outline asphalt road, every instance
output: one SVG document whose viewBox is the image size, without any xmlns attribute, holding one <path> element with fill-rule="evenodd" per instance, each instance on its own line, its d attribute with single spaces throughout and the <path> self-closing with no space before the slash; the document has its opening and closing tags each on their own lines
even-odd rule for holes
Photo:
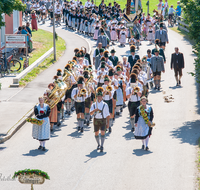
<svg viewBox="0 0 200 190">
<path fill-rule="evenodd" d="M 141 140 L 135 140 L 129 124 L 128 109 L 125 108 L 123 114 L 115 120 L 112 133 L 107 135 L 105 142 L 105 149 L 104 153 L 97 152 L 93 129 L 93 125 L 86 127 L 84 133 L 77 132 L 76 127 L 76 117 L 75 113 L 65 120 L 61 127 L 57 128 L 46 145 L 47 151 L 43 152 L 38 150 L 38 142 L 31 137 L 31 124 L 26 124 L 8 141 L 0 145 L 0 172 L 3 176 L 7 177 L 14 174 L 14 172 L 25 168 L 40 169 L 48 173 L 52 180 L 46 180 L 43 185 L 35 185 L 35 189 L 42 190 L 46 189 L 53 190 L 59 189 L 64 190 L 68 189 L 73 190 L 91 190 L 95 189 L 102 190 L 144 190 L 148 189 L 153 190 L 189 190 L 196 189 L 195 180 L 196 166 L 197 140 L 199 136 L 199 107 L 195 79 L 186 72 L 194 71 L 193 61 L 194 57 L 191 46 L 183 37 L 169 29 L 169 36 L 170 42 L 167 46 L 166 51 L 167 62 L 165 66 L 166 72 L 162 76 L 162 88 L 160 92 L 156 92 L 152 90 L 149 96 L 149 102 L 152 106 L 154 111 L 154 121 L 156 125 L 153 130 L 153 134 L 150 139 L 149 145 L 150 151 L 141 150 Z M 177 45 L 184 54 L 186 66 L 183 72 L 182 86 L 177 89 L 173 71 L 172 72 L 169 65 L 171 55 Z M 17 181 L 0 181 L 0 189 L 5 190 L 12 189 L 21 190 L 30 188 L 30 185 L 21 184 Z M 115 47 L 118 56 L 128 55 L 128 44 L 125 48 Z M 143 42 L 139 54 L 141 56 L 145 55 L 147 48 L 153 49 L 153 46 L 148 46 L 148 42 Z M 59 27 L 57 30 L 58 34 L 70 41 L 69 32 Z M 171 94 L 174 98 L 174 102 L 166 103 L 163 97 Z M 35 92 L 40 88 L 45 88 L 45 85 L 33 85 Z M 54 65 L 55 69 L 47 74 L 50 79 L 57 67 Z M 74 41 L 74 45 L 79 45 L 79 41 Z M 22 98 L 18 97 L 17 100 L 22 102 Z M 95 42 L 89 40 L 92 46 Z M 67 51 L 72 47 L 67 46 Z M 42 73 L 39 77 L 43 80 Z M 41 28 L 49 28 L 43 25 Z"/>
</svg>

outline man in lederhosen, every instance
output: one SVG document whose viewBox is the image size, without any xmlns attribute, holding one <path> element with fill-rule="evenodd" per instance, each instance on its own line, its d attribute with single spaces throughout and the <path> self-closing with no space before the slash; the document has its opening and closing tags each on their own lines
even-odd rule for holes
<svg viewBox="0 0 200 190">
<path fill-rule="evenodd" d="M 174 67 L 175 76 L 177 84 L 178 87 L 181 84 L 182 70 L 184 67 L 184 57 L 182 53 L 180 52 L 179 51 L 178 47 L 175 47 L 175 53 L 172 54 L 171 59 L 171 69 L 173 69 Z"/>
<path fill-rule="evenodd" d="M 111 55 L 110 57 L 109 55 L 109 59 L 113 64 L 113 66 L 116 66 L 118 61 L 118 57 L 116 56 L 115 55 L 116 51 L 113 49 L 110 51 Z"/>
<path fill-rule="evenodd" d="M 94 124 L 95 138 L 97 142 L 98 146 L 97 145 L 97 150 L 101 149 L 100 150 L 102 153 L 103 151 L 103 147 L 105 139 L 105 132 L 106 128 L 109 128 L 109 122 L 110 116 L 108 104 L 103 101 L 103 93 L 104 91 L 102 87 L 98 87 L 96 91 L 97 100 L 96 102 L 92 104 L 90 111 L 90 115 L 93 115 L 94 113 Z M 101 146 L 100 144 L 99 129 L 101 132 Z"/>
<path fill-rule="evenodd" d="M 128 106 L 130 117 L 130 122 L 132 127 L 131 131 L 133 132 L 134 131 L 135 117 L 135 113 L 137 108 L 140 104 L 140 98 L 142 94 L 142 89 L 138 87 L 138 83 L 138 79 L 135 73 L 132 73 L 130 76 L 130 85 L 126 90 L 126 96 L 129 102 L 128 101 Z M 136 90 L 136 88 L 137 86 L 138 88 L 138 90 Z"/>
<path fill-rule="evenodd" d="M 78 124 L 78 131 L 79 129 L 82 133 L 83 132 L 84 122 L 85 106 L 85 100 L 87 97 L 87 93 L 81 93 L 82 88 L 83 90 L 84 78 L 81 76 L 80 75 L 77 81 L 77 88 L 74 88 L 72 91 L 72 95 L 71 95 L 72 97 L 75 101 L 75 107 L 77 116 Z"/>
</svg>

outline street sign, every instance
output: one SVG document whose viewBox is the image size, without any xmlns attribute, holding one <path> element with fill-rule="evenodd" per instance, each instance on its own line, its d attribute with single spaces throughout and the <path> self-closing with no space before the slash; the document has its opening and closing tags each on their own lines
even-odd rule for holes
<svg viewBox="0 0 200 190">
<path fill-rule="evenodd" d="M 134 23 L 132 22 L 127 22 L 126 25 L 127 28 L 135 26 L 134 25 Z"/>
<path fill-rule="evenodd" d="M 5 37 L 5 44 L 6 48 L 26 48 L 27 46 L 27 35 L 25 34 L 6 34 Z"/>
<path fill-rule="evenodd" d="M 25 184 L 43 184 L 45 180 L 45 178 L 41 176 L 34 174 L 27 174 L 23 175 L 19 175 L 18 178 L 19 182 Z"/>
</svg>

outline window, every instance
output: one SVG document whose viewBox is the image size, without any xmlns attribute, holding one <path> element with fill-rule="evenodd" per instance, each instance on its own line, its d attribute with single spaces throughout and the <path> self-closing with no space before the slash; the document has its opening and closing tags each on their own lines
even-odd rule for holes
<svg viewBox="0 0 200 190">
<path fill-rule="evenodd" d="M 3 47 L 5 43 L 5 26 L 2 26 L 0 30 L 0 37 L 1 47 Z M 3 20 L 4 23 L 5 21 L 5 14 L 2 14 Z"/>
<path fill-rule="evenodd" d="M 13 13 L 13 33 L 16 33 L 18 31 L 19 23 L 19 11 L 14 10 Z"/>
</svg>

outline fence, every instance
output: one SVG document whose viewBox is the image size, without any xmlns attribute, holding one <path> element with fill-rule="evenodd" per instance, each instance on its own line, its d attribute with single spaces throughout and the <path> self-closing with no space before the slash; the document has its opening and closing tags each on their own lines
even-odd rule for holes
<svg viewBox="0 0 200 190">
<path fill-rule="evenodd" d="M 185 23 L 183 22 L 185 21 L 180 21 L 184 19 L 181 17 L 179 17 L 177 21 L 178 25 L 178 29 L 182 30 L 188 33 L 189 31 L 188 27 L 189 29 L 189 25 Z"/>
</svg>

